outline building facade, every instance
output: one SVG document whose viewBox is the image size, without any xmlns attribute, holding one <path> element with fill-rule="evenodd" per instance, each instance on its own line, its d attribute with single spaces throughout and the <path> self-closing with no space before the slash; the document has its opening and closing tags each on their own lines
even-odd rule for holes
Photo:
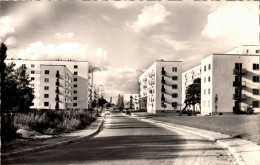
<svg viewBox="0 0 260 165">
<path fill-rule="evenodd" d="M 259 68 L 260 60 L 259 45 L 245 45 L 230 51 L 224 54 L 214 54 L 207 57 L 201 60 L 201 64 L 195 68 L 201 68 L 201 114 L 206 115 L 224 113 L 232 113 L 235 111 L 246 111 L 247 107 L 252 106 L 255 113 L 256 112 L 260 112 L 260 94 L 259 96 L 260 84 L 259 79 L 260 72 Z M 184 102 L 185 97 L 181 100 Z M 190 71 L 183 72 L 185 73 Z"/>
<path fill-rule="evenodd" d="M 129 108 L 127 109 L 131 108 L 130 101 L 132 96 L 132 109 L 139 110 L 139 94 L 125 94 L 123 95 L 124 99 L 124 108 Z"/>
<path fill-rule="evenodd" d="M 12 60 L 6 60 L 6 64 L 13 62 L 16 64 L 16 67 L 25 66 L 29 75 L 31 80 L 30 84 L 34 89 L 34 93 L 35 97 L 33 101 L 33 105 L 29 108 L 36 109 L 87 109 L 88 107 L 88 61 L 64 61 L 56 60 L 58 61 L 35 60 Z"/>
<path fill-rule="evenodd" d="M 182 86 L 181 82 L 182 66 L 182 61 L 166 61 L 160 60 L 162 61 L 157 61 L 150 66 L 139 78 L 139 85 L 140 109 L 144 109 L 148 112 L 155 113 L 160 113 L 165 110 L 169 112 L 177 110 L 179 105 L 181 104 L 181 98 Z M 166 104 L 167 107 L 165 109 L 162 107 L 162 103 Z"/>
</svg>

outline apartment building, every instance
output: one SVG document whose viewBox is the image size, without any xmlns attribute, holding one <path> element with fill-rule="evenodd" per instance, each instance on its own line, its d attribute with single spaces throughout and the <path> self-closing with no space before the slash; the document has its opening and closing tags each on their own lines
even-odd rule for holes
<svg viewBox="0 0 260 165">
<path fill-rule="evenodd" d="M 132 108 L 136 110 L 139 110 L 139 94 L 125 94 L 123 95 L 124 99 L 124 108 L 129 108 L 131 107 L 130 102 L 132 96 Z"/>
<path fill-rule="evenodd" d="M 260 61 L 259 45 L 245 45 L 238 48 L 232 50 L 224 54 L 213 54 L 201 60 L 201 64 L 197 68 L 201 67 L 201 114 L 206 115 L 222 113 L 233 113 L 233 111 L 246 111 L 247 106 L 252 106 L 255 112 L 260 112 L 260 97 L 259 93 L 260 87 L 259 77 L 260 73 L 259 67 Z M 184 72 L 183 76 L 189 72 L 190 74 L 190 70 Z M 183 97 L 182 102 L 184 102 L 185 97 Z"/>
<path fill-rule="evenodd" d="M 177 110 L 178 106 L 181 102 L 181 96 L 182 86 L 181 82 L 182 66 L 182 61 L 168 61 L 160 60 L 162 61 L 157 61 L 152 64 L 139 78 L 139 94 L 140 100 L 139 105 L 141 109 L 147 110 L 147 112 L 156 113 L 160 113 L 165 109 L 162 107 L 162 103 L 166 104 L 165 111 L 170 112 Z"/>
<path fill-rule="evenodd" d="M 29 75 L 31 80 L 30 84 L 34 89 L 35 100 L 33 100 L 33 104 L 32 109 L 87 109 L 88 107 L 88 61 L 64 61 L 58 60 L 54 61 L 40 60 L 17 60 L 9 59 L 5 61 L 8 63 L 15 62 L 16 67 L 25 66 Z"/>
</svg>

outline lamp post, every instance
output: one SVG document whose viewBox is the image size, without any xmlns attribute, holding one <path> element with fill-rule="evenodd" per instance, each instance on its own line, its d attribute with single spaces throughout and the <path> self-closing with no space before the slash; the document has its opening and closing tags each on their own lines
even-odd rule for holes
<svg viewBox="0 0 260 165">
<path fill-rule="evenodd" d="M 96 68 L 97 69 L 101 72 L 99 68 L 98 67 L 94 67 L 93 69 L 92 67 L 92 83 L 91 92 L 92 90 L 91 97 L 91 102 L 93 100 L 92 97 L 93 93 L 94 95 L 93 86 L 94 88 L 93 81 L 94 77 L 93 76 L 93 72 Z"/>
<path fill-rule="evenodd" d="M 97 117 L 98 115 L 99 103 L 99 87 L 102 86 L 103 88 L 103 85 L 98 85 L 97 94 L 97 98 L 98 102 L 97 106 L 98 104 L 97 109 Z"/>
</svg>

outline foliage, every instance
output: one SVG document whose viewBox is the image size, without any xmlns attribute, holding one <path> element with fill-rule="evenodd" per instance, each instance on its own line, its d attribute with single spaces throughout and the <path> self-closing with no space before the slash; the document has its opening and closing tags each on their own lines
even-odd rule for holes
<svg viewBox="0 0 260 165">
<path fill-rule="evenodd" d="M 15 114 L 14 119 L 14 121 L 15 127 L 20 128 L 28 128 L 37 132 L 44 134 L 56 134 L 66 132 L 70 132 L 79 129 L 86 128 L 90 123 L 94 121 L 89 115 L 87 111 L 81 110 L 80 111 L 76 110 L 57 110 L 59 111 L 43 110 L 39 111 L 35 110 L 31 110 L 30 112 L 26 113 L 19 113 Z"/>
<path fill-rule="evenodd" d="M 100 99 L 99 97 L 98 103 L 100 107 L 101 105 L 102 109 L 104 105 L 105 104 L 107 103 L 106 99 L 103 98 L 103 95 Z"/>
<path fill-rule="evenodd" d="M 201 80 L 202 79 L 198 78 L 194 80 L 192 84 L 187 87 L 186 92 L 186 97 L 184 102 L 185 104 L 185 108 L 184 108 L 185 110 L 187 106 L 193 106 L 193 110 L 195 113 L 195 105 L 198 104 L 199 104 L 200 108 L 201 106 Z"/>
<path fill-rule="evenodd" d="M 130 96 L 130 109 L 132 109 L 134 104 L 133 103 L 133 96 Z"/>
<path fill-rule="evenodd" d="M 117 103 L 116 102 L 116 107 L 117 107 L 121 110 L 125 109 L 124 108 L 124 98 L 122 95 L 121 97 L 119 93 Z"/>
</svg>

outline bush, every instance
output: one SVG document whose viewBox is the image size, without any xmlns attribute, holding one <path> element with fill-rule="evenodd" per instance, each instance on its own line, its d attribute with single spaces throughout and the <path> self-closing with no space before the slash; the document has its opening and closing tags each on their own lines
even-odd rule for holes
<svg viewBox="0 0 260 165">
<path fill-rule="evenodd" d="M 14 119 L 14 123 L 17 128 L 22 127 L 26 128 L 27 127 L 39 133 L 52 135 L 61 133 L 66 132 L 70 132 L 79 129 L 85 128 L 94 120 L 88 115 L 87 111 L 81 110 L 80 111 L 76 110 L 60 110 L 56 111 L 46 110 L 36 111 L 38 110 L 33 110 L 28 113 L 19 113 L 15 115 Z"/>
</svg>

